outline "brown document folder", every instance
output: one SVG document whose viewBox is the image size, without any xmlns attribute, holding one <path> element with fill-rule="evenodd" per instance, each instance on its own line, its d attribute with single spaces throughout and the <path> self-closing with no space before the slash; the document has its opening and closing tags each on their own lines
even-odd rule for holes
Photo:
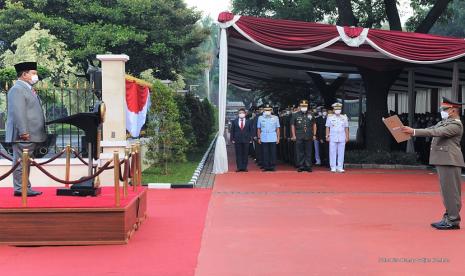
<svg viewBox="0 0 465 276">
<path fill-rule="evenodd" d="M 396 115 L 387 118 L 383 118 L 383 121 L 386 126 L 389 130 L 392 135 L 398 143 L 400 143 L 409 140 L 411 136 L 402 132 L 401 129 L 403 125 L 398 116 Z"/>
</svg>

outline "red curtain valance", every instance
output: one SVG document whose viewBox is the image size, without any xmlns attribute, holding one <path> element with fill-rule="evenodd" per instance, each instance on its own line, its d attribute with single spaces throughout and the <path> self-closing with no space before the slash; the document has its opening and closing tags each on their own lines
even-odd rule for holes
<svg viewBox="0 0 465 276">
<path fill-rule="evenodd" d="M 345 27 L 341 28 L 334 25 L 286 20 L 279 20 L 246 16 L 241 16 L 233 26 L 240 34 L 260 46 L 272 48 L 279 51 L 297 51 L 306 49 L 319 50 L 326 48 L 340 48 L 340 43 L 333 45 L 338 39 L 346 42 L 344 48 L 356 51 L 367 51 L 366 47 L 358 47 L 364 44 L 370 45 L 372 49 L 392 58 L 406 62 L 423 63 L 438 63 L 450 61 L 465 56 L 465 40 L 463 39 L 407 32 Z M 219 15 L 219 21 L 223 23 L 231 21 L 235 18 L 232 13 L 224 12 Z"/>
</svg>

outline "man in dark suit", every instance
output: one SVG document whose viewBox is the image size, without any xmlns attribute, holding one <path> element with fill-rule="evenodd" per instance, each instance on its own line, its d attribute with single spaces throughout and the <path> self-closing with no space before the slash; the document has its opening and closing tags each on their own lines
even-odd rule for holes
<svg viewBox="0 0 465 276">
<path fill-rule="evenodd" d="M 241 108 L 238 112 L 238 118 L 237 118 L 231 122 L 231 131 L 230 135 L 231 143 L 235 145 L 236 162 L 237 168 L 236 172 L 247 172 L 249 146 L 252 142 L 253 136 L 253 126 L 251 120 L 246 119 L 246 113 L 245 109 Z"/>
<path fill-rule="evenodd" d="M 23 62 L 15 65 L 18 78 L 13 87 L 9 90 L 7 95 L 8 103 L 7 107 L 8 113 L 6 133 L 6 137 L 5 142 L 12 143 L 13 153 L 13 160 L 17 160 L 22 157 L 23 150 L 27 149 L 30 157 L 33 157 L 33 153 L 38 144 L 46 141 L 45 120 L 40 99 L 38 95 L 32 87 L 39 79 L 37 69 L 37 64 L 34 62 Z M 14 191 L 14 196 L 21 196 L 22 166 L 18 166 L 13 173 Z M 42 192 L 32 190 L 30 181 L 28 187 L 27 196 L 36 196 L 42 194 Z"/>
</svg>

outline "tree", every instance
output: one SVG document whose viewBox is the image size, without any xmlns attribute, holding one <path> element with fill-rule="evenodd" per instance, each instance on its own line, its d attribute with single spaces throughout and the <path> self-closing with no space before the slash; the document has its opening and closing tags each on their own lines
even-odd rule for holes
<svg viewBox="0 0 465 276">
<path fill-rule="evenodd" d="M 187 105 L 184 95 L 179 95 L 179 94 L 174 97 L 174 98 L 177 104 L 177 107 L 179 111 L 179 122 L 180 122 L 183 133 L 184 138 L 187 142 L 188 151 L 192 151 L 195 147 L 197 144 L 196 138 L 192 124 L 191 119 L 191 113 Z"/>
<path fill-rule="evenodd" d="M 465 36 L 465 30 L 464 26 L 465 18 L 465 1 L 455 1 L 450 4 L 449 11 L 450 15 L 448 16 L 447 20 L 442 20 L 433 26 L 430 33 L 440 35 L 451 36 L 455 37 L 464 38 Z"/>
<path fill-rule="evenodd" d="M 72 66 L 71 60 L 65 44 L 57 39 L 55 36 L 50 34 L 49 30 L 41 29 L 39 23 L 36 23 L 33 28 L 26 32 L 11 44 L 15 47 L 15 51 L 7 50 L 4 54 L 0 56 L 0 60 L 3 67 L 12 67 L 17 63 L 29 61 L 37 61 L 40 66 L 47 68 L 50 72 L 50 78 L 55 83 L 59 83 L 60 80 L 67 78 L 70 73 L 76 72 L 76 68 Z"/>
<path fill-rule="evenodd" d="M 257 101 L 262 97 L 266 97 L 267 96 L 265 91 L 267 91 L 267 87 L 272 86 L 265 83 L 264 84 L 257 87 L 256 88 L 257 91 L 252 91 L 241 89 L 237 87 L 230 85 L 228 88 L 228 100 L 231 101 L 236 101 L 243 102 L 245 107 L 248 108 L 251 106 L 255 106 L 257 105 Z M 270 94 L 272 93 L 271 91 Z"/>
<path fill-rule="evenodd" d="M 190 120 L 192 128 L 196 138 L 198 148 L 205 146 L 208 142 L 213 130 L 213 125 L 215 122 L 212 108 L 208 101 L 202 103 L 199 97 L 192 93 L 187 93 L 185 97 L 186 105 L 190 112 Z"/>
<path fill-rule="evenodd" d="M 171 78 L 178 73 L 182 73 L 183 63 L 187 55 L 204 40 L 208 32 L 196 23 L 200 18 L 200 13 L 192 9 L 187 8 L 183 0 L 109 0 L 76 0 L 72 1 L 60 0 L 9 0 L 0 12 L 0 37 L 8 49 L 13 49 L 12 42 L 38 22 L 51 33 L 68 45 L 73 62 L 79 63 L 83 70 L 87 65 L 87 61 L 95 59 L 95 55 L 109 52 L 117 54 L 122 53 L 128 54 L 131 59 L 127 64 L 128 71 L 135 75 L 147 69 L 154 69 L 154 75 L 162 79 Z"/>
<path fill-rule="evenodd" d="M 184 136 L 179 119 L 179 112 L 174 97 L 174 91 L 170 88 L 157 80 L 153 83 L 151 94 L 151 102 L 157 104 L 152 104 L 150 108 L 149 115 L 150 119 L 148 123 L 147 134 L 149 138 L 147 154 L 147 159 L 150 164 L 163 165 L 163 170 L 166 175 L 168 172 L 168 162 L 184 162 L 186 158 L 187 142 Z"/>
<path fill-rule="evenodd" d="M 390 30 L 402 31 L 402 27 L 396 0 L 371 0 L 361 1 L 341 0 L 329 1 L 309 0 L 293 1 L 285 7 L 279 3 L 288 3 L 277 0 L 266 1 L 254 0 L 233 0 L 234 11 L 247 15 L 271 16 L 275 18 L 290 19 L 297 19 L 307 21 L 320 21 L 327 16 L 329 21 L 334 20 L 341 25 L 380 28 L 384 21 L 388 21 Z M 367 96 L 367 148 L 371 150 L 389 150 L 390 141 L 381 119 L 387 112 L 387 96 L 390 88 L 404 68 L 401 66 L 389 72 L 375 71 L 361 66 L 357 66 L 363 79 Z M 412 7 L 415 8 L 417 20 L 410 20 L 411 29 L 421 33 L 428 33 L 434 24 L 445 11 L 448 5 L 453 0 L 412 0 Z M 304 12 L 300 11 L 310 6 L 321 11 L 322 14 L 308 11 Z M 295 13 L 286 12 L 290 7 L 294 7 Z"/>
<path fill-rule="evenodd" d="M 206 126 L 205 126 L 208 137 L 209 138 L 213 133 L 216 128 L 215 112 L 214 108 L 207 98 L 204 98 L 202 102 L 202 110 L 207 122 Z M 209 140 L 208 138 L 207 143 Z"/>
<path fill-rule="evenodd" d="M 184 68 L 185 68 L 183 75 L 185 78 L 186 85 L 198 85 L 198 88 L 195 93 L 201 97 L 207 97 L 207 85 L 209 85 L 211 91 L 213 87 L 210 83 L 206 83 L 207 79 L 205 74 L 209 74 L 209 79 L 212 80 L 212 74 L 217 74 L 216 70 L 212 73 L 211 68 L 213 67 L 216 60 L 218 33 L 218 27 L 209 16 L 200 21 L 201 26 L 209 32 L 209 36 L 196 48 L 192 52 L 186 59 Z"/>
<path fill-rule="evenodd" d="M 309 75 L 312 77 L 313 82 L 320 92 L 321 95 L 324 100 L 324 104 L 325 108 L 330 108 L 332 104 L 336 102 L 336 93 L 342 85 L 346 82 L 348 76 L 344 75 L 340 76 L 333 81 L 329 84 L 327 84 L 323 77 L 319 74 L 315 74 L 313 73 Z"/>
</svg>

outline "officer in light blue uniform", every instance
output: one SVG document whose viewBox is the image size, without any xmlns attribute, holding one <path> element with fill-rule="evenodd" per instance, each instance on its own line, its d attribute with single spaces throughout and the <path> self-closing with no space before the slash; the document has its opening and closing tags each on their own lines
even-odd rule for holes
<svg viewBox="0 0 465 276">
<path fill-rule="evenodd" d="M 343 167 L 344 161 L 345 145 L 349 140 L 349 131 L 348 118 L 345 114 L 341 114 L 342 110 L 342 103 L 334 103 L 332 106 L 335 114 L 328 116 L 326 123 L 326 140 L 329 141 L 330 162 L 331 172 L 336 172 L 343 173 L 344 171 Z"/>
<path fill-rule="evenodd" d="M 264 109 L 263 115 L 259 117 L 257 122 L 258 142 L 260 143 L 263 154 L 263 171 L 275 171 L 276 161 L 276 146 L 280 141 L 280 127 L 279 118 L 271 114 L 272 112 L 272 108 L 270 105 L 266 105 Z"/>
</svg>

